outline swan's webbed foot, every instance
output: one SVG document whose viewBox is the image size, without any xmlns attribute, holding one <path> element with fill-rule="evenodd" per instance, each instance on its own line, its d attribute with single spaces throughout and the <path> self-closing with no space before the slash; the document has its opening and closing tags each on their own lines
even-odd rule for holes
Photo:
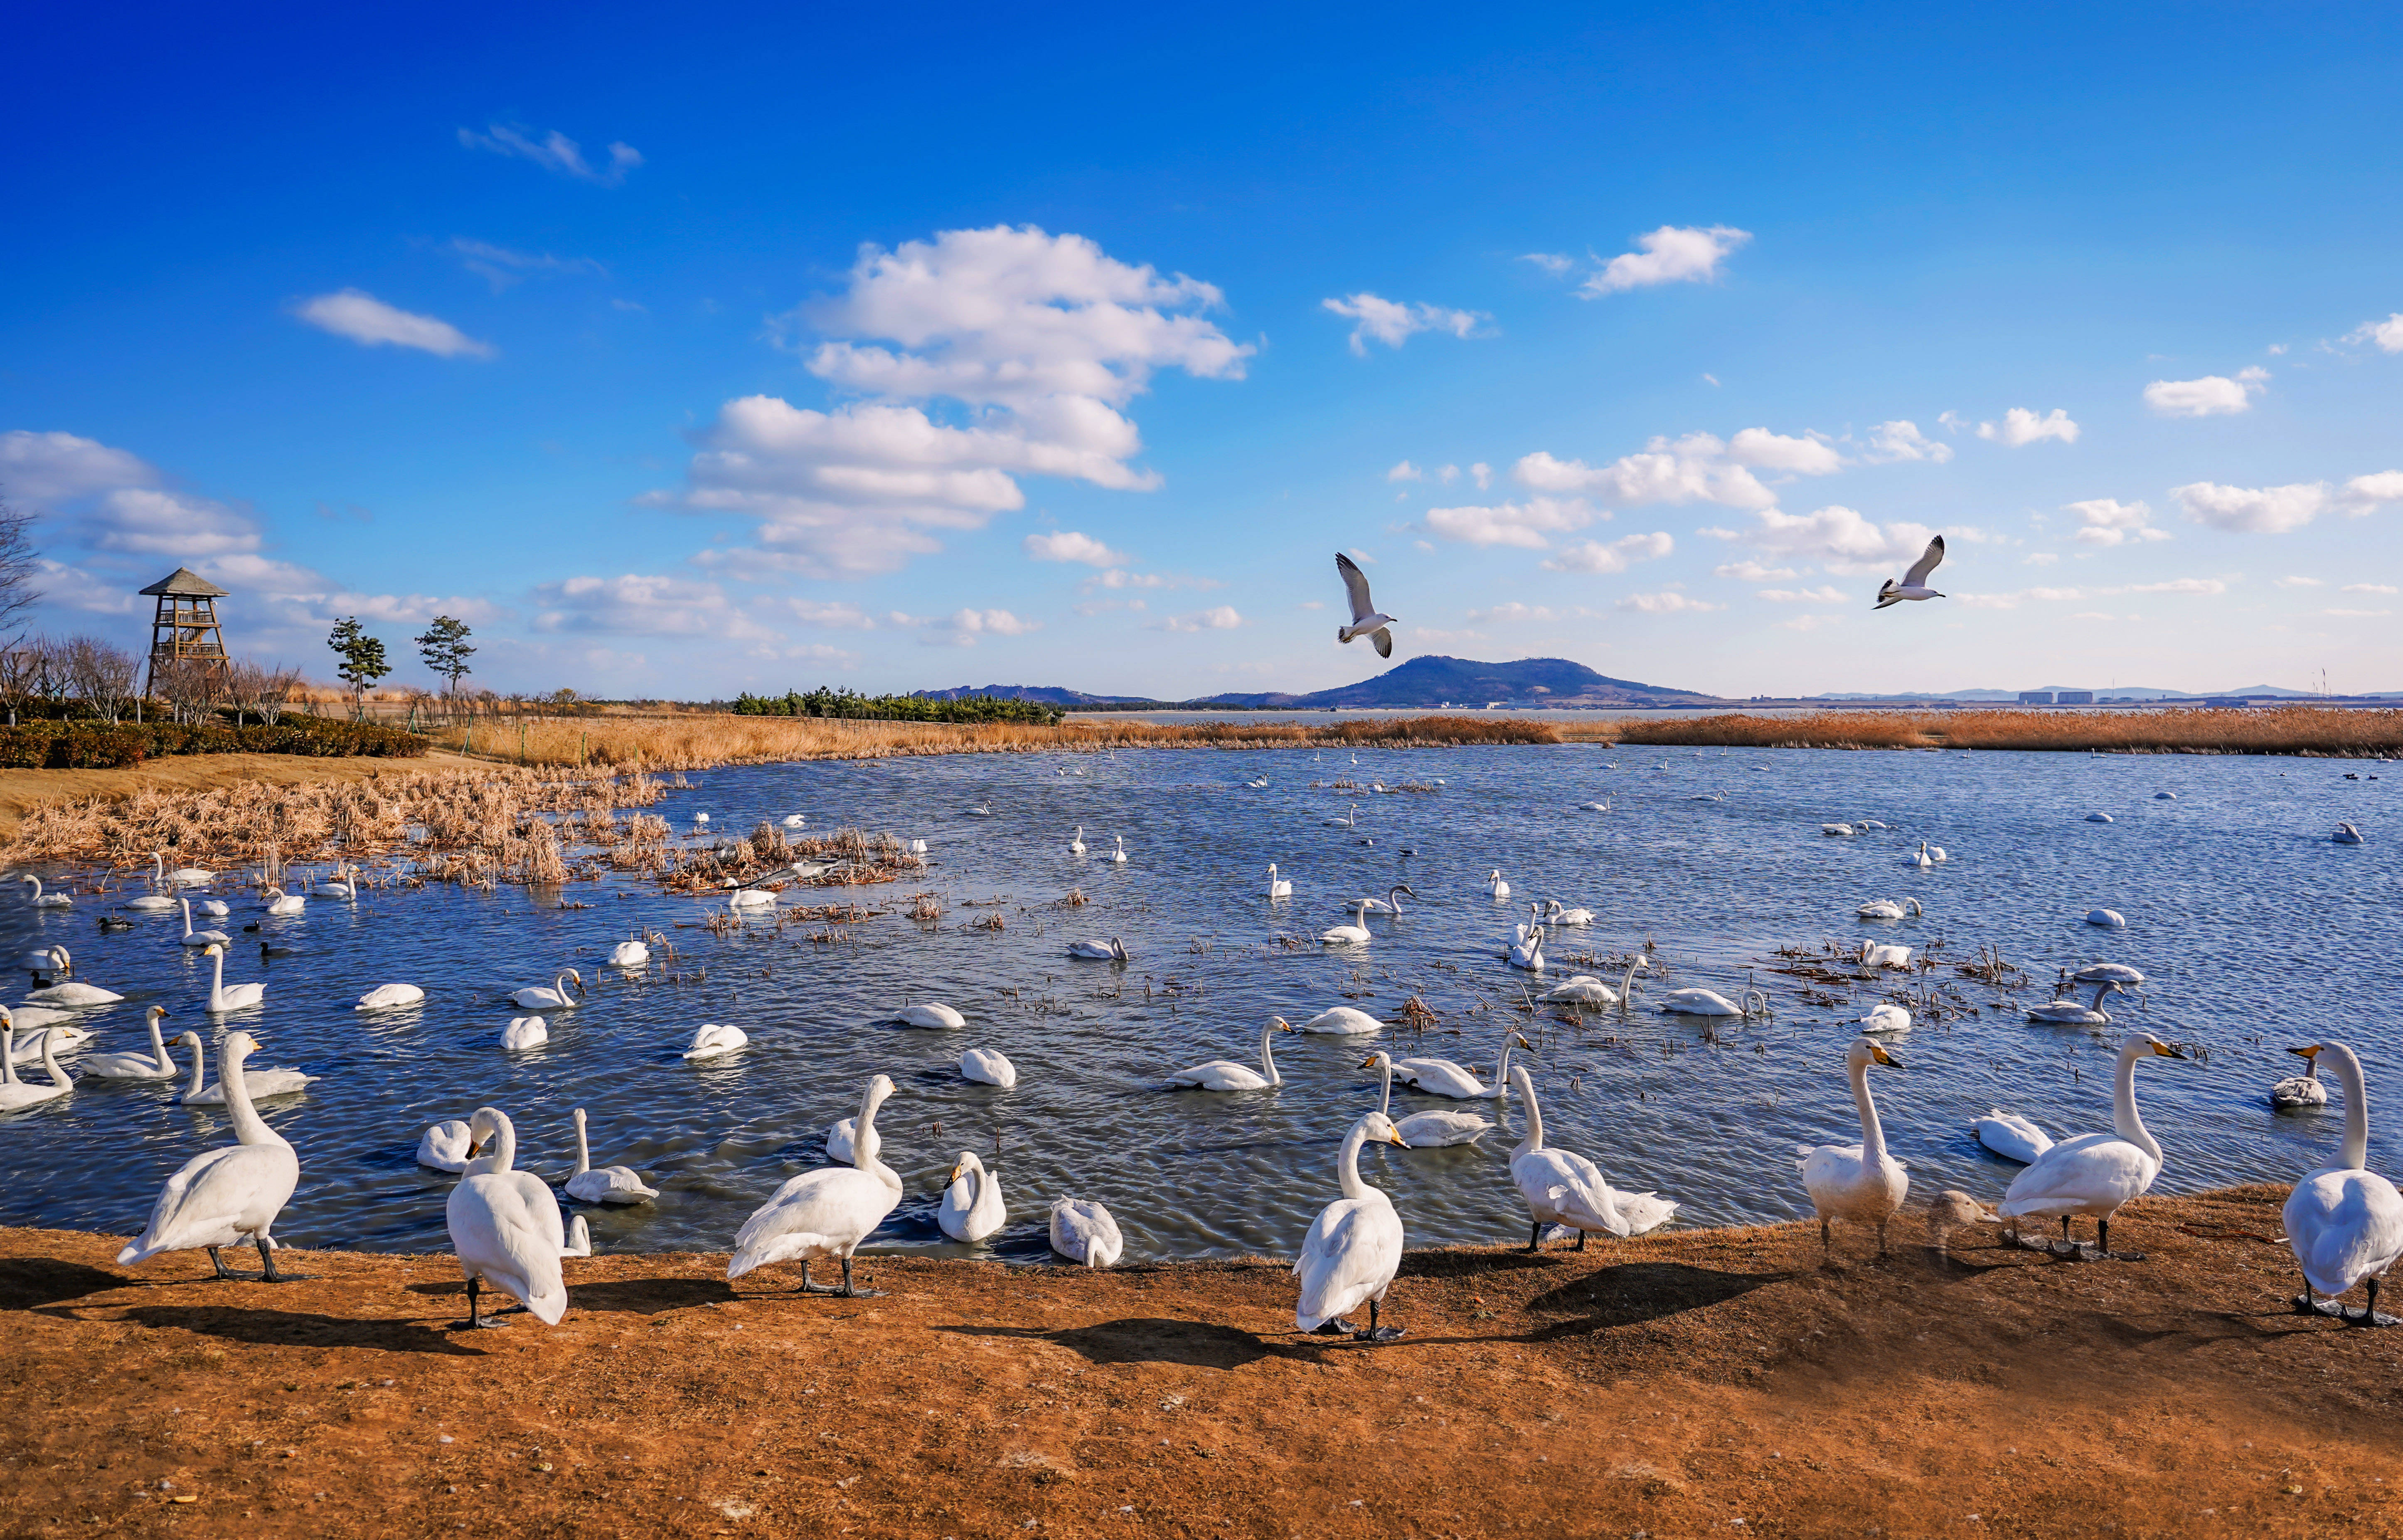
<svg viewBox="0 0 2403 1540">
<path fill-rule="evenodd" d="M 2403 1321 L 2395 1316 L 2377 1311 L 2372 1308 L 2366 1308 L 2358 1311 L 2342 1311 L 2340 1307 L 2339 1317 L 2347 1326 L 2364 1328 L 2403 1326 Z"/>
<path fill-rule="evenodd" d="M 801 1281 L 794 1292 L 809 1295 L 835 1295 L 840 1292 L 835 1286 L 814 1283 L 810 1279 L 808 1262 L 801 1264 L 800 1273 Z"/>
<path fill-rule="evenodd" d="M 882 1297 L 882 1292 L 869 1288 L 860 1288 L 854 1283 L 852 1258 L 846 1256 L 842 1260 L 843 1282 L 840 1288 L 834 1291 L 838 1297 L 845 1298 L 871 1298 Z"/>
<path fill-rule="evenodd" d="M 451 1330 L 498 1329 L 508 1324 L 498 1318 L 498 1314 L 487 1315 L 480 1311 L 479 1299 L 479 1281 L 471 1276 L 466 1283 L 470 1314 L 465 1321 L 451 1323 Z"/>
<path fill-rule="evenodd" d="M 1332 1336 L 1356 1336 L 1360 1335 L 1354 1323 L 1340 1317 L 1332 1317 L 1322 1323 L 1319 1326 L 1313 1328 L 1313 1334 Z"/>
<path fill-rule="evenodd" d="M 266 1236 L 259 1236 L 256 1242 L 263 1265 L 261 1282 L 275 1283 L 310 1280 L 313 1275 L 296 1272 L 283 1272 L 277 1269 L 272 1253 L 272 1243 Z"/>
<path fill-rule="evenodd" d="M 1367 1330 L 1354 1333 L 1354 1340 L 1374 1344 L 1385 1343 L 1399 1339 L 1405 1335 L 1405 1328 L 1380 1325 L 1379 1321 L 1380 1301 L 1372 1298 L 1369 1303 L 1369 1325 Z M 1580 1232 L 1580 1241 L 1584 1232 Z"/>
</svg>

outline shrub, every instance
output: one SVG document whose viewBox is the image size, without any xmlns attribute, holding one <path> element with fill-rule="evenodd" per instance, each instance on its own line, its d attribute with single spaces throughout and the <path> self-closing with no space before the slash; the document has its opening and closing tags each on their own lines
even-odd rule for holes
<svg viewBox="0 0 2403 1540">
<path fill-rule="evenodd" d="M 159 724 L 108 726 L 77 722 L 42 722 L 0 728 L 0 768 L 93 769 L 128 767 L 153 756 L 239 753 L 321 756 L 417 757 L 429 746 L 424 739 L 395 728 L 308 716 L 292 716 L 273 727 L 188 726 Z"/>
</svg>

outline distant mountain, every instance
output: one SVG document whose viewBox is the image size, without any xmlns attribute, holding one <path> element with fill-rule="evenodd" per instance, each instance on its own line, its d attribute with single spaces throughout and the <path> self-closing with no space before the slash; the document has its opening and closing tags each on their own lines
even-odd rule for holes
<svg viewBox="0 0 2403 1540">
<path fill-rule="evenodd" d="M 992 685 L 984 687 L 964 687 L 914 692 L 913 699 L 953 701 L 981 696 L 996 699 L 1034 701 L 1074 708 L 1082 707 L 1167 704 L 1141 697 L 1100 696 L 1057 687 L 1030 687 L 1015 685 Z"/>
<path fill-rule="evenodd" d="M 1221 694 L 1192 703 L 1276 708 L 1485 706 L 1489 702 L 1579 708 L 1712 703 L 1720 698 L 1604 676 L 1575 661 L 1558 659 L 1530 659 L 1496 664 L 1431 654 L 1412 659 L 1378 676 L 1356 684 L 1306 694 Z"/>
<path fill-rule="evenodd" d="M 2142 701 L 2174 701 L 2240 697 L 2276 698 L 2304 698 L 2312 692 L 2265 686 L 2222 691 L 2192 692 L 2148 687 L 2045 685 L 2031 687 L 2041 692 L 2057 694 L 2064 690 L 2090 690 L 2096 697 Z M 1868 701 L 1906 699 L 1945 701 L 2014 702 L 2021 692 L 1983 687 L 1945 692 L 1892 691 L 1888 692 L 1827 692 L 1813 698 L 1832 701 Z"/>
</svg>

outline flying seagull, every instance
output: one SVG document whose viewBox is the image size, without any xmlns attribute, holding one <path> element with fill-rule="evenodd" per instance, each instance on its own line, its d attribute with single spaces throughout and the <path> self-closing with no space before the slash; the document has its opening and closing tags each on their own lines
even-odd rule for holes
<svg viewBox="0 0 2403 1540">
<path fill-rule="evenodd" d="M 1906 573 L 1899 584 L 1890 579 L 1881 587 L 1875 609 L 1882 609 L 1904 600 L 1920 601 L 1947 596 L 1925 586 L 1926 580 L 1945 556 L 1945 544 L 1941 534 L 1932 538 L 1924 554 Z"/>
<path fill-rule="evenodd" d="M 1335 562 L 1346 588 L 1352 617 L 1351 624 L 1338 628 L 1338 640 L 1345 644 L 1363 636 L 1369 638 L 1382 658 L 1390 658 L 1393 650 L 1392 635 L 1388 628 L 1396 618 L 1377 612 L 1372 602 L 1366 574 L 1347 556 L 1339 551 Z"/>
</svg>

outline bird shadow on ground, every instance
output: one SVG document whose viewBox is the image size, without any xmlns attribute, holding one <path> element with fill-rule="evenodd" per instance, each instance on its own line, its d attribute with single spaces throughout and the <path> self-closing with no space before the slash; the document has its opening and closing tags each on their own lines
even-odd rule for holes
<svg viewBox="0 0 2403 1540">
<path fill-rule="evenodd" d="M 209 1306 L 160 1306 L 131 1308 L 109 1318 L 149 1328 L 174 1328 L 249 1345 L 363 1349 L 371 1351 L 476 1356 L 478 1352 L 454 1342 L 422 1321 L 406 1319 L 344 1318 L 309 1312 Z M 48 1310 L 42 1313 L 82 1319 L 70 1310 Z"/>
<path fill-rule="evenodd" d="M 723 1278 L 666 1278 L 624 1280 L 575 1284 L 568 1289 L 571 1310 L 656 1314 L 674 1310 L 731 1301 L 749 1297 L 738 1295 Z"/>
<path fill-rule="evenodd" d="M 1406 1252 L 1396 1276 L 1402 1278 L 1451 1278 L 1561 1267 L 1571 1253 L 1530 1253 L 1523 1251 L 1494 1253 L 1456 1253 L 1445 1251 Z"/>
<path fill-rule="evenodd" d="M 1631 1263 L 1604 1268 L 1582 1275 L 1530 1300 L 1525 1308 L 1532 1313 L 1567 1313 L 1577 1318 L 1549 1324 L 1524 1335 L 1522 1340 L 1542 1341 L 1652 1321 L 1723 1303 L 1757 1289 L 1793 1278 L 1792 1272 L 1736 1273 L 1698 1268 L 1679 1263 Z"/>
<path fill-rule="evenodd" d="M 1069 1349 L 1100 1365 L 1156 1363 L 1227 1370 L 1242 1367 L 1265 1357 L 1314 1357 L 1313 1352 L 1269 1343 L 1252 1333 L 1223 1325 L 1162 1318 L 1129 1318 L 1077 1327 L 1053 1330 L 977 1325 L 938 1325 L 935 1330 L 964 1336 L 1045 1341 Z"/>
<path fill-rule="evenodd" d="M 49 1258 L 31 1257 L 0 1261 L 0 1310 L 33 1310 L 88 1296 L 137 1285 L 123 1276 L 86 1265 Z"/>
</svg>

